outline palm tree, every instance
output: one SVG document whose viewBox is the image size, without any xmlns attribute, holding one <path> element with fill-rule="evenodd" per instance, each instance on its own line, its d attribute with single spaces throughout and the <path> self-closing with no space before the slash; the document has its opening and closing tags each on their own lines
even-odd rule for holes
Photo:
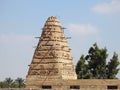
<svg viewBox="0 0 120 90">
<path fill-rule="evenodd" d="M 18 77 L 15 81 L 16 81 L 16 85 L 17 84 L 19 88 L 21 88 L 25 86 L 24 83 L 24 79 Z"/>
<path fill-rule="evenodd" d="M 11 88 L 11 86 L 13 82 L 13 80 L 9 77 L 10 78 L 6 78 L 5 80 L 0 82 L 0 88 Z"/>
<path fill-rule="evenodd" d="M 8 78 L 6 78 L 4 82 L 5 82 L 5 86 L 8 88 L 10 88 L 13 81 L 10 77 Z"/>
<path fill-rule="evenodd" d="M 5 86 L 4 82 L 1 81 L 0 84 L 0 88 L 4 88 Z"/>
</svg>

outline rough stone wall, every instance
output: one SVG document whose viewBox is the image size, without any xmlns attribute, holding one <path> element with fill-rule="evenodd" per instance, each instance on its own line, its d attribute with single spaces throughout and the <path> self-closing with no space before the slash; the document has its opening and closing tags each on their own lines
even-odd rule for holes
<svg viewBox="0 0 120 90">
<path fill-rule="evenodd" d="M 34 86 L 30 88 L 33 88 L 42 89 L 42 86 L 51 86 L 52 88 L 52 90 L 70 90 L 70 86 L 79 86 L 79 88 L 80 86 L 80 90 L 120 90 L 120 80 L 113 80 L 115 79 L 111 80 L 107 79 L 103 80 L 97 79 L 90 79 L 86 80 L 59 80 L 45 81 L 44 83 L 39 81 L 38 81 L 35 83 L 33 82 L 29 83 L 29 85 L 33 85 L 33 83 L 35 84 L 34 85 Z M 119 89 L 107 89 L 108 86 L 115 86 Z M 79 90 L 79 89 L 75 89 L 75 90 Z"/>
<path fill-rule="evenodd" d="M 47 81 L 45 82 L 41 85 L 40 86 L 41 82 L 39 80 L 34 86 L 33 84 L 33 88 L 20 88 L 22 89 L 16 88 L 10 88 L 0 89 L 1 90 L 120 90 L 120 80 L 113 80 L 115 79 L 111 80 L 107 80 L 109 79 L 103 80 L 94 79 L 92 80 L 63 80 L 57 81 L 51 80 L 53 81 Z M 107 89 L 107 86 L 116 86 L 119 88 L 115 89 Z M 71 86 L 78 86 L 81 88 L 79 89 L 70 89 Z M 42 86 L 51 86 L 51 89 L 42 89 Z"/>
</svg>

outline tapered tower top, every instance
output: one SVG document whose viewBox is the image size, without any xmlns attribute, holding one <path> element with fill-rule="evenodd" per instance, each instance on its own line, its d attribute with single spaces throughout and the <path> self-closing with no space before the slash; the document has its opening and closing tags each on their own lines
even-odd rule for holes
<svg viewBox="0 0 120 90">
<path fill-rule="evenodd" d="M 49 17 L 48 17 L 47 21 L 58 21 L 56 16 L 51 16 Z"/>
<path fill-rule="evenodd" d="M 58 17 L 52 16 L 48 18 L 45 24 L 46 25 L 56 25 L 61 26 L 60 22 L 59 22 L 57 18 Z"/>
</svg>

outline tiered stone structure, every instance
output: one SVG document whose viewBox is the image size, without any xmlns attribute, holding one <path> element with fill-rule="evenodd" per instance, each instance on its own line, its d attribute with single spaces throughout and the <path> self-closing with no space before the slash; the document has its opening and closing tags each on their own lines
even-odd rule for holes
<svg viewBox="0 0 120 90">
<path fill-rule="evenodd" d="M 28 74 L 26 78 L 26 83 L 27 81 L 31 82 L 34 80 L 30 81 L 32 79 L 37 80 L 39 79 L 41 81 L 47 80 L 68 79 L 77 79 L 77 77 L 74 69 L 73 60 L 71 53 L 71 49 L 70 49 L 65 36 L 63 28 L 58 20 L 55 16 L 52 16 L 48 18 L 43 28 L 43 30 L 37 46 L 36 50 L 35 50 L 33 58 L 29 68 Z"/>
</svg>

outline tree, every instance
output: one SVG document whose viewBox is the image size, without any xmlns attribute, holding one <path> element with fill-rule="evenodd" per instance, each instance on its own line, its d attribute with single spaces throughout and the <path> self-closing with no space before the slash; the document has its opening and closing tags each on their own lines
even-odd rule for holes
<svg viewBox="0 0 120 90">
<path fill-rule="evenodd" d="M 13 88 L 18 88 L 18 87 L 15 81 L 12 82 L 10 87 Z"/>
<path fill-rule="evenodd" d="M 6 78 L 4 82 L 5 84 L 6 88 L 10 88 L 13 81 L 10 77 L 8 78 Z"/>
<path fill-rule="evenodd" d="M 112 58 L 108 63 L 107 68 L 107 78 L 110 79 L 116 79 L 116 76 L 118 72 L 120 69 L 119 67 L 118 69 L 118 67 L 120 63 L 118 60 L 118 55 L 115 51 L 114 54 Z"/>
<path fill-rule="evenodd" d="M 77 63 L 76 68 L 77 78 L 80 79 L 85 79 L 93 77 L 92 76 L 92 75 L 88 70 L 87 64 L 85 60 L 85 56 L 83 54 L 80 58 L 80 59 Z"/>
<path fill-rule="evenodd" d="M 93 77 L 98 79 L 105 78 L 106 78 L 106 60 L 108 56 L 107 51 L 107 49 L 105 48 L 101 49 L 97 46 L 96 42 L 95 44 L 93 44 L 92 48 L 91 46 L 88 52 L 88 56 L 87 54 L 86 59 L 88 62 L 88 67 L 89 71 L 93 74 Z"/>
<path fill-rule="evenodd" d="M 97 43 L 93 44 L 93 46 L 89 48 L 88 53 L 88 55 L 84 56 L 86 55 L 82 55 L 76 66 L 76 72 L 78 76 L 78 79 L 82 79 L 80 78 L 87 79 L 85 78 L 89 79 L 87 78 L 102 79 L 109 79 L 116 78 L 116 76 L 118 72 L 120 69 L 116 67 L 120 66 L 118 65 L 120 64 L 118 58 L 118 56 L 115 52 L 112 58 L 108 64 L 107 63 L 107 59 L 108 55 L 107 50 L 106 48 L 99 48 L 97 44 L 95 44 Z"/>
<path fill-rule="evenodd" d="M 5 88 L 6 86 L 5 82 L 1 81 L 0 84 L 0 88 Z"/>
<path fill-rule="evenodd" d="M 24 83 L 24 79 L 20 78 L 17 78 L 15 81 L 18 87 L 21 88 L 25 86 Z"/>
<path fill-rule="evenodd" d="M 85 58 L 83 54 L 80 58 L 80 59 L 77 63 L 76 68 L 76 72 L 78 76 L 79 79 L 82 79 L 83 77 L 83 73 L 86 73 L 86 71 Z"/>
<path fill-rule="evenodd" d="M 24 80 L 25 79 L 20 78 L 15 79 L 17 80 L 12 80 L 9 76 L 9 78 L 7 78 L 3 81 L 0 82 L 0 88 L 24 88 L 25 87 Z"/>
</svg>

